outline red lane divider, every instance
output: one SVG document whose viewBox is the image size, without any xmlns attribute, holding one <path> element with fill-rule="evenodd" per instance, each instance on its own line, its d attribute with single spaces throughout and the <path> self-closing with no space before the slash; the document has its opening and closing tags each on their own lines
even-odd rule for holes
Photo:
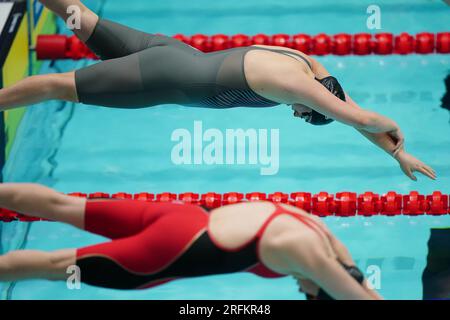
<svg viewBox="0 0 450 320">
<path fill-rule="evenodd" d="M 209 36 L 202 34 L 198 34 L 191 36 L 180 34 L 175 35 L 174 38 L 186 43 L 204 52 L 210 52 L 252 45 L 271 45 L 292 48 L 313 55 L 326 55 L 330 54 L 341 55 L 363 55 L 376 54 L 380 55 L 399 54 L 405 55 L 414 53 L 421 54 L 439 53 L 444 54 L 450 53 L 450 32 L 432 33 L 425 32 L 414 35 L 403 33 L 396 35 L 389 33 L 379 33 L 374 35 L 367 33 L 360 33 L 352 35 L 344 33 L 333 35 L 328 35 L 323 33 L 313 36 L 302 34 L 291 35 L 285 34 L 268 35 L 262 34 L 251 36 L 240 34 L 231 36 L 220 34 Z M 39 35 L 36 47 L 37 58 L 41 60 L 72 59 L 99 59 L 96 55 L 82 42 L 75 36 L 68 37 L 63 35 Z"/>
<path fill-rule="evenodd" d="M 168 202 L 179 201 L 204 206 L 211 209 L 230 204 L 264 200 L 276 203 L 289 204 L 321 217 L 334 216 L 340 217 L 363 216 L 369 217 L 376 215 L 392 216 L 405 215 L 409 216 L 428 215 L 446 215 L 450 213 L 449 195 L 436 190 L 430 195 L 424 195 L 414 190 L 404 195 L 391 191 L 381 195 L 370 192 L 359 194 L 352 192 L 339 192 L 334 195 L 324 191 L 315 194 L 304 192 L 296 192 L 290 193 L 276 192 L 268 194 L 259 192 L 246 193 L 232 192 L 222 194 L 211 192 L 200 194 L 189 192 L 178 194 L 167 192 L 156 194 L 144 192 L 133 194 L 122 192 L 112 194 L 97 192 L 89 194 L 83 193 L 69 193 L 70 196 L 94 199 L 106 199 L 129 200 L 151 202 Z M 0 208 L 0 221 L 6 222 L 17 221 L 31 222 L 42 220 L 38 218 L 30 217 L 9 210 Z"/>
</svg>

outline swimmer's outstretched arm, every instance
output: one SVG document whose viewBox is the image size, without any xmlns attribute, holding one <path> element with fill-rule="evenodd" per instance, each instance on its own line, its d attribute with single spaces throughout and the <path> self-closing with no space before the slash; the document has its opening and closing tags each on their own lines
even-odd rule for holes
<svg viewBox="0 0 450 320">
<path fill-rule="evenodd" d="M 399 151 L 403 144 L 403 135 L 399 129 L 397 129 L 397 132 L 386 132 L 374 133 L 369 131 L 362 128 L 354 127 L 362 134 L 372 142 L 376 144 L 390 154 L 394 154 Z M 331 75 L 326 68 L 319 62 L 315 58 L 309 57 L 312 63 L 312 69 L 315 75 L 315 77 L 321 79 Z M 346 94 L 346 100 L 347 106 L 353 107 L 357 109 L 362 110 L 351 98 L 351 97 Z M 396 141 L 393 141 L 392 137 L 397 137 Z M 390 142 L 394 142 L 393 144 Z"/>
<path fill-rule="evenodd" d="M 352 258 L 350 253 L 343 243 L 338 239 L 336 237 L 332 236 L 330 239 L 330 243 L 339 260 L 348 266 L 352 266 L 356 265 Z M 369 288 L 366 280 L 365 279 L 362 285 L 363 287 L 369 295 L 373 297 L 373 299 L 379 300 L 383 299 L 382 298 L 376 291 Z"/>
<path fill-rule="evenodd" d="M 433 169 L 411 155 L 405 152 L 403 147 L 404 141 L 403 134 L 397 124 L 393 121 L 376 113 L 365 110 L 360 107 L 346 94 L 346 100 L 345 102 L 337 98 L 315 81 L 303 75 L 299 74 L 297 76 L 302 78 L 302 82 L 297 82 L 293 81 L 292 83 L 302 83 L 302 86 L 296 86 L 289 88 L 283 92 L 275 93 L 281 99 L 289 104 L 301 103 L 310 106 L 315 110 L 329 117 L 354 127 L 357 130 L 370 141 L 391 155 L 398 161 L 403 172 L 413 180 L 417 179 L 412 172 L 418 171 L 432 179 L 436 179 L 436 175 Z M 330 75 L 328 71 L 318 61 L 311 57 L 309 57 L 312 63 L 314 75 L 318 78 L 323 78 Z"/>
<path fill-rule="evenodd" d="M 380 298 L 371 294 L 348 274 L 335 258 L 329 255 L 323 250 L 318 249 L 316 241 L 309 241 L 303 238 L 302 241 L 303 246 L 298 245 L 299 242 L 292 242 L 291 247 L 286 247 L 283 253 L 285 263 L 289 266 L 290 274 L 296 276 L 296 274 L 310 280 L 324 290 L 333 298 L 339 300 L 372 300 Z"/>
<path fill-rule="evenodd" d="M 289 105 L 300 104 L 305 105 L 326 116 L 353 127 L 373 133 L 388 133 L 394 138 L 401 140 L 402 134 L 398 125 L 393 120 L 371 111 L 357 108 L 348 108 L 349 104 L 341 100 L 328 91 L 323 85 L 306 74 L 298 72 L 286 79 L 283 84 L 276 88 L 273 88 L 268 94 L 272 99 Z"/>
<path fill-rule="evenodd" d="M 338 260 L 342 263 L 348 266 L 354 266 L 356 265 L 350 253 L 345 245 L 336 237 L 332 234 L 328 232 L 328 239 L 332 249 Z M 362 286 L 370 296 L 374 299 L 383 299 L 376 291 L 369 288 L 366 280 L 364 280 Z M 309 286 L 312 292 L 316 292 L 321 288 L 315 283 L 309 280 Z M 327 227 L 323 222 L 323 221 L 319 219 L 314 219 L 318 224 L 322 225 L 325 230 Z"/>
<path fill-rule="evenodd" d="M 436 179 L 436 174 L 434 170 L 429 166 L 407 153 L 404 149 L 403 142 L 399 144 L 398 141 L 394 141 L 390 135 L 386 133 L 372 133 L 362 130 L 357 130 L 370 141 L 385 151 L 397 160 L 403 172 L 411 179 L 415 181 L 418 179 L 412 174 L 416 171 L 421 173 L 433 180 Z M 352 108 L 360 108 L 346 93 L 346 100 Z"/>
</svg>

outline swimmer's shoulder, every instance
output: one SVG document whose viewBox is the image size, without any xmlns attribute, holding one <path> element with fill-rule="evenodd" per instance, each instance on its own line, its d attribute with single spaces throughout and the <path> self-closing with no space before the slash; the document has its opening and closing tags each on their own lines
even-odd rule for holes
<svg viewBox="0 0 450 320">
<path fill-rule="evenodd" d="M 305 53 L 301 51 L 295 49 L 284 47 L 279 46 L 261 45 L 253 45 L 250 47 L 255 48 L 261 48 L 265 49 L 276 50 L 292 52 L 292 53 L 300 55 L 312 63 L 314 60 L 314 59 Z"/>
<path fill-rule="evenodd" d="M 288 204 L 280 204 L 281 207 L 290 211 L 291 212 L 306 216 L 315 221 L 319 224 L 325 228 L 327 228 L 324 222 L 319 217 L 307 212 L 304 210 L 295 206 Z"/>
<path fill-rule="evenodd" d="M 270 50 L 274 52 L 278 51 L 282 51 L 287 53 L 291 52 L 293 55 L 291 56 L 295 55 L 299 56 L 303 58 L 303 62 L 301 59 L 296 58 L 299 62 L 303 64 L 307 73 L 311 75 L 315 74 L 315 70 L 317 65 L 317 61 L 308 55 L 301 51 L 295 49 L 278 46 L 258 45 L 257 45 L 250 46 L 256 50 L 259 48 L 267 50 Z M 307 63 L 304 62 L 309 62 Z"/>
<path fill-rule="evenodd" d="M 275 210 L 275 206 L 271 202 L 265 201 L 254 201 L 250 202 L 244 202 L 233 204 L 226 205 L 215 209 L 211 212 L 217 215 L 221 215 L 226 214 L 224 215 L 233 214 L 244 215 L 248 215 L 254 212 L 258 214 L 271 213 Z"/>
</svg>

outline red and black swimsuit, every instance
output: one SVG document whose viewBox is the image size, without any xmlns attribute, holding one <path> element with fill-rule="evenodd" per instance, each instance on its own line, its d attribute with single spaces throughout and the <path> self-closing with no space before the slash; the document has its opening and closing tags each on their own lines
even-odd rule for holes
<svg viewBox="0 0 450 320">
<path fill-rule="evenodd" d="M 181 278 L 241 272 L 250 272 L 266 278 L 271 278 L 284 276 L 271 270 L 261 262 L 258 252 L 259 241 L 270 222 L 280 214 L 290 214 L 312 228 L 320 227 L 311 219 L 289 211 L 277 205 L 274 213 L 269 217 L 251 240 L 238 248 L 231 250 L 223 247 L 217 243 L 208 231 L 209 214 L 199 206 L 180 203 L 150 203 L 127 200 L 117 201 L 87 201 L 85 213 L 85 230 L 113 239 L 112 241 L 83 248 L 77 250 L 77 264 L 81 270 L 81 281 L 96 286 L 119 289 L 142 289 L 151 287 Z"/>
</svg>

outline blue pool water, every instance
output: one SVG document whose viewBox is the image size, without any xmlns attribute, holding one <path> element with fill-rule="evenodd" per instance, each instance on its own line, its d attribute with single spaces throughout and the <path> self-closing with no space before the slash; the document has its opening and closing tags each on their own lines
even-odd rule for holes
<svg viewBox="0 0 450 320">
<path fill-rule="evenodd" d="M 331 193 L 342 191 L 362 192 L 368 190 L 381 193 L 391 190 L 404 193 L 415 190 L 428 194 L 437 189 L 450 194 L 450 115 L 439 107 L 444 90 L 443 79 L 450 70 L 449 55 L 408 56 L 324 57 L 318 58 L 342 83 L 352 98 L 366 108 L 379 112 L 395 119 L 405 131 L 407 150 L 436 169 L 439 179 L 433 182 L 420 176 L 418 182 L 410 181 L 400 170 L 396 162 L 364 140 L 355 130 L 338 124 L 315 129 L 292 117 L 290 108 L 283 106 L 263 110 L 247 109 L 223 110 L 192 109 L 173 105 L 137 110 L 110 110 L 79 105 L 64 105 L 54 102 L 30 108 L 21 127 L 11 158 L 4 170 L 6 181 L 22 181 L 43 183 L 64 192 L 141 192 L 220 192 L 327 191 Z M 136 0 L 125 10 L 121 2 L 107 1 L 103 11 L 105 17 L 146 31 L 171 35 L 180 32 L 187 34 L 202 33 L 309 33 L 366 32 L 366 8 L 371 2 L 363 1 L 329 1 L 256 0 L 215 2 L 203 0 L 190 3 L 178 0 L 152 2 Z M 389 299 L 421 299 L 421 275 L 425 262 L 430 227 L 450 227 L 450 217 L 427 217 L 326 218 L 326 222 L 346 244 L 363 270 L 372 265 L 378 266 L 382 273 L 380 293 Z M 265 280 L 246 273 L 177 281 L 151 290 L 135 292 L 100 289 L 83 285 L 81 290 L 68 290 L 64 284 L 45 281 L 26 281 L 14 284 L 0 284 L 1 298 L 18 299 L 302 299 L 292 279 Z M 258 165 L 193 165 L 177 166 L 171 162 L 171 151 L 175 144 L 170 140 L 173 130 L 185 128 L 192 132 L 195 120 L 202 120 L 204 129 L 280 129 L 280 166 L 277 175 L 261 176 Z M 22 223 L 1 224 L 3 251 L 18 248 L 50 250 L 83 246 L 105 240 L 62 224 L 39 222 L 28 227 Z M 415 33 L 423 31 L 437 32 L 447 30 L 450 11 L 441 1 L 416 1 L 377 1 L 382 11 L 382 31 L 397 33 L 404 31 Z M 65 70 L 81 67 L 84 63 L 59 62 L 56 67 Z M 48 66 L 42 72 L 56 72 Z M 95 1 L 85 1 L 89 6 Z"/>
</svg>

